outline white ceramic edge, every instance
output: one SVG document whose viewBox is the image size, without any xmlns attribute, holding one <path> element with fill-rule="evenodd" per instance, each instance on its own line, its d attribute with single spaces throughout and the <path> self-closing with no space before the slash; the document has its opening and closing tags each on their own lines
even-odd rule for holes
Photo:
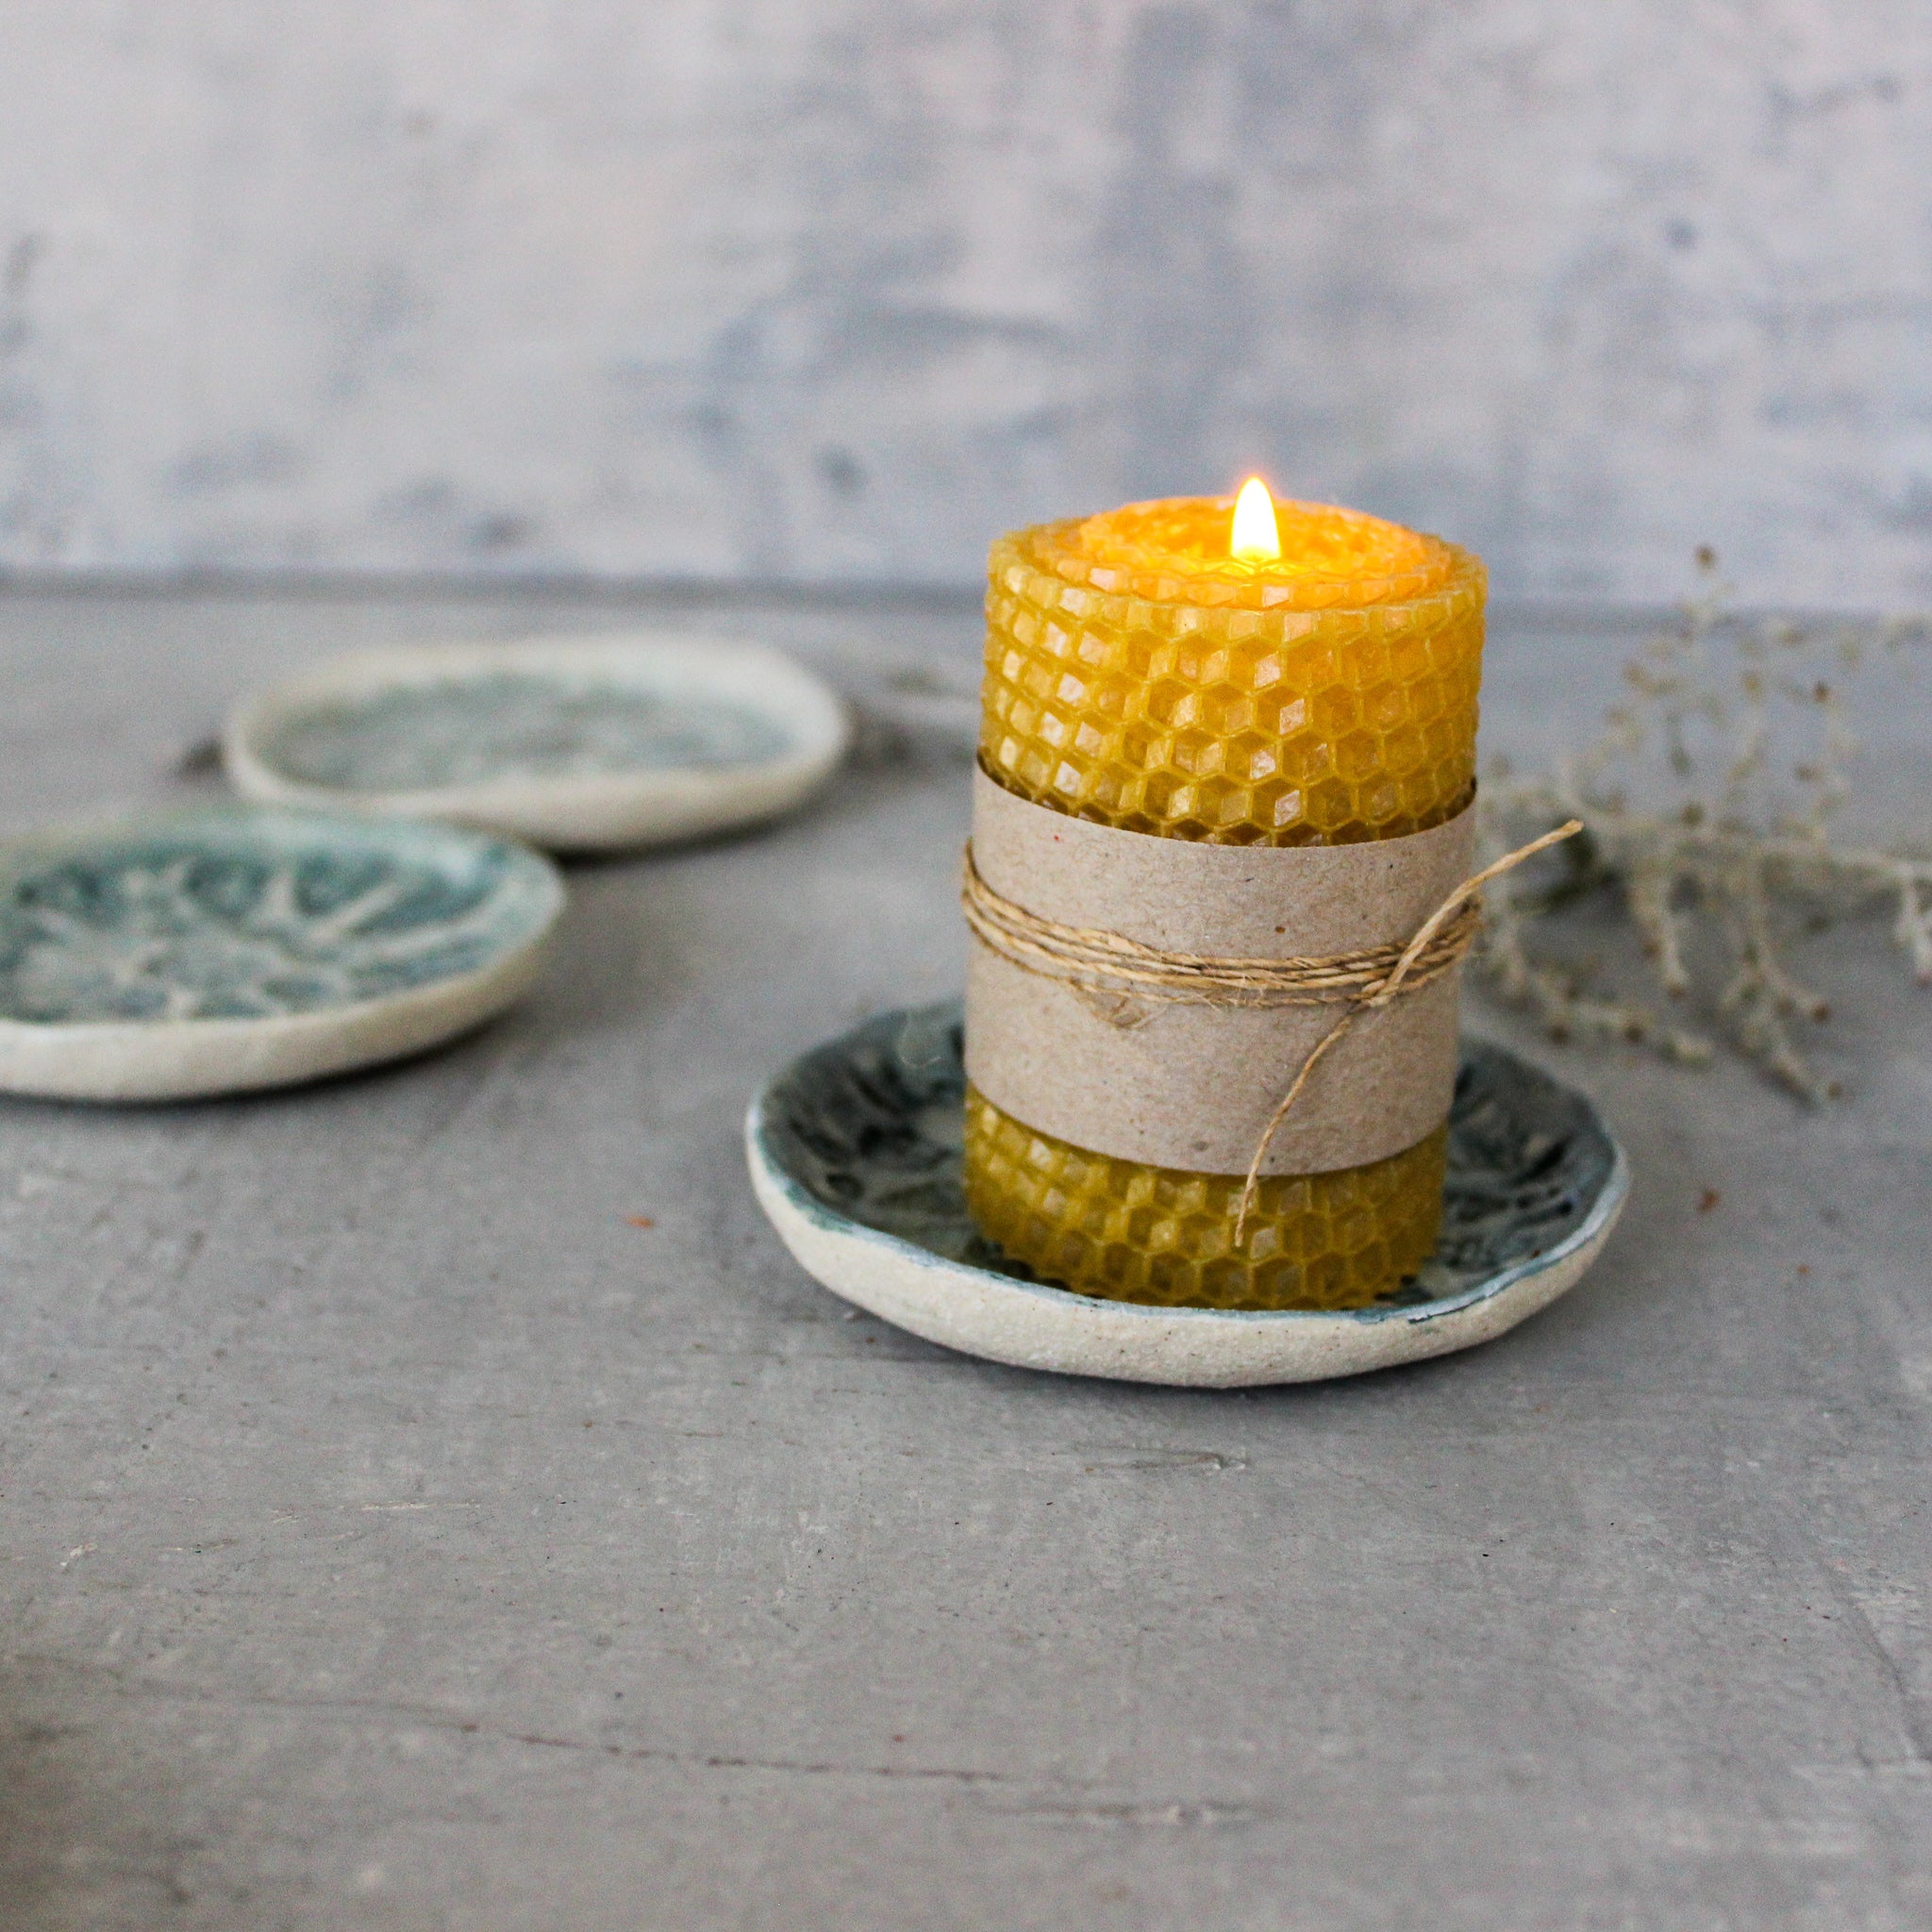
<svg viewBox="0 0 1932 1932">
<path fill-rule="evenodd" d="M 566 902 L 561 881 L 551 870 L 548 913 L 525 941 L 466 974 L 317 1012 L 245 1019 L 40 1024 L 0 1018 L 0 1092 L 43 1099 L 147 1103 L 198 1099 L 292 1085 L 408 1056 L 453 1039 L 496 1016 L 522 996 L 539 977 Z M 151 820 L 124 820 L 40 832 L 0 842 L 0 856 L 41 846 L 53 853 L 92 839 L 198 813 L 156 813 Z"/>
<path fill-rule="evenodd" d="M 618 851 L 727 830 L 775 817 L 803 802 L 833 774 L 844 757 L 852 735 L 848 709 L 831 687 L 787 655 L 766 647 L 692 634 L 653 633 L 538 640 L 508 643 L 398 646 L 339 658 L 301 676 L 242 699 L 232 710 L 221 733 L 224 766 L 237 791 L 254 801 L 392 816 L 441 819 L 518 837 L 558 851 Z M 777 759 L 711 771 L 627 773 L 484 783 L 405 792 L 342 791 L 292 778 L 269 762 L 263 749 L 289 710 L 324 699 L 341 699 L 486 672 L 637 674 L 649 661 L 657 673 L 654 689 L 670 685 L 741 699 L 781 725 L 799 747 Z"/>
<path fill-rule="evenodd" d="M 815 1279 L 842 1298 L 922 1338 L 968 1354 L 1028 1369 L 1183 1387 L 1227 1388 L 1329 1379 L 1433 1357 L 1491 1341 L 1548 1306 L 1581 1279 L 1607 1241 L 1628 1196 L 1628 1167 L 1617 1145 L 1612 1169 L 1584 1223 L 1556 1247 L 1456 1295 L 1423 1306 L 1346 1313 L 1179 1309 L 1094 1300 L 946 1259 L 900 1238 L 853 1223 L 826 1226 L 828 1211 L 772 1160 L 761 1141 L 768 1089 L 755 1099 L 746 1123 L 747 1158 L 757 1198 L 790 1252 Z"/>
</svg>

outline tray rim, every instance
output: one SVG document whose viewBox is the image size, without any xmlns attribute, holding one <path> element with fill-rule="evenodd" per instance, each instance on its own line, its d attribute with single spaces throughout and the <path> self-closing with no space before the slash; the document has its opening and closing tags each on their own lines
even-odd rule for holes
<svg viewBox="0 0 1932 1932">
<path fill-rule="evenodd" d="M 820 1201 L 774 1155 L 769 1131 L 778 1090 L 807 1059 L 891 1015 L 889 1011 L 828 1038 L 790 1060 L 761 1085 L 747 1109 L 744 1128 L 748 1166 L 758 1200 L 795 1259 L 825 1288 L 879 1317 L 946 1346 L 1019 1366 L 1179 1386 L 1248 1386 L 1352 1374 L 1451 1352 L 1491 1339 L 1549 1305 L 1580 1279 L 1609 1237 L 1629 1197 L 1628 1156 L 1590 1096 L 1494 1041 L 1481 1041 L 1483 1047 L 1548 1078 L 1584 1106 L 1611 1148 L 1611 1166 L 1579 1224 L 1552 1245 L 1454 1293 L 1423 1303 L 1349 1310 L 1219 1310 L 1109 1301 L 1004 1274 L 934 1253 L 914 1241 L 854 1220 Z M 951 1288 L 960 1304 L 950 1322 L 916 1295 L 894 1294 L 883 1279 L 894 1270 Z M 1059 1330 L 1067 1347 L 1054 1348 L 1051 1334 L 1002 1349 L 999 1329 Z M 1005 1323 L 957 1319 L 985 1302 L 1015 1318 Z"/>
</svg>

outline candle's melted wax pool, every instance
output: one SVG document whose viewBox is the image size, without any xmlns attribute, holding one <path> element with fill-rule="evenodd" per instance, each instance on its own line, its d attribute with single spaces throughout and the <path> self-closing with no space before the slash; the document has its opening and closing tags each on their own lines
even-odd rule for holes
<svg viewBox="0 0 1932 1932">
<path fill-rule="evenodd" d="M 1066 581 L 1165 602 L 1283 610 L 1386 604 L 1424 595 L 1447 586 L 1467 558 L 1443 541 L 1346 508 L 1291 501 L 1274 505 L 1280 556 L 1257 562 L 1230 555 L 1229 537 L 1233 499 L 1175 498 L 1129 505 L 1071 525 L 1047 525 L 1034 532 L 1039 560 Z"/>
</svg>

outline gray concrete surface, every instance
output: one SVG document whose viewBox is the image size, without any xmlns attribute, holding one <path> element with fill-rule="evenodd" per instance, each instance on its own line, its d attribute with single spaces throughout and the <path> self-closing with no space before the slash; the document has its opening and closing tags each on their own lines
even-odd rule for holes
<svg viewBox="0 0 1932 1932">
<path fill-rule="evenodd" d="M 1284 491 L 1357 504 L 1476 545 L 1512 594 L 1672 597 L 1698 543 L 1716 544 L 1755 599 L 1875 607 L 1932 597 L 1931 13 L 1920 0 L 292 0 L 269 8 L 214 0 L 11 0 L 0 12 L 0 569 L 488 571 L 971 583 L 991 529 L 1142 495 L 1224 489 L 1259 465 Z"/>
<path fill-rule="evenodd" d="M 1731 1068 L 1698 1076 L 1618 1052 L 1559 1057 L 1605 1103 L 1635 1156 L 1636 1198 L 1608 1258 L 1566 1302 L 1485 1351 L 1346 1384 L 1229 1395 L 1058 1381 L 948 1356 L 847 1311 L 791 1266 L 749 1200 L 737 1139 L 746 1093 L 781 1058 L 859 1015 L 957 985 L 961 943 L 951 902 L 966 767 L 943 724 L 912 721 L 804 818 L 756 838 L 576 870 L 557 970 L 514 1018 L 421 1063 L 246 1103 L 128 1112 L 0 1104 L 0 1921 L 12 1932 L 602 1932 L 986 1927 L 1367 1932 L 1902 1932 L 1932 1923 L 1932 1009 L 1869 930 L 1819 940 L 1807 961 L 1838 998 L 1833 1056 L 1853 1097 L 1808 1118 Z M 0 813 L 15 824 L 120 795 L 180 795 L 167 770 L 237 687 L 351 640 L 571 625 L 566 605 L 0 601 Z M 970 680 L 974 623 L 963 607 L 768 607 L 746 601 L 700 614 L 715 625 L 788 640 L 906 724 L 905 676 Z M 1628 638 L 1617 621 L 1503 625 L 1490 669 L 1491 741 L 1546 745 L 1586 708 Z"/>
</svg>

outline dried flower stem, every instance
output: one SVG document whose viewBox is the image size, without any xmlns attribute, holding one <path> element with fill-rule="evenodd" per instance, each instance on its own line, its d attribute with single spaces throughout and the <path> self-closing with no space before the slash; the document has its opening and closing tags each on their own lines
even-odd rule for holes
<svg viewBox="0 0 1932 1932">
<path fill-rule="evenodd" d="M 1600 891 L 1616 894 L 1638 932 L 1657 987 L 1669 1002 L 1694 1009 L 1780 1084 L 1811 1102 L 1835 1091 L 1809 1063 L 1793 1029 L 1828 1019 L 1829 1004 L 1787 967 L 1778 933 L 1794 909 L 1830 915 L 1889 902 L 1892 935 L 1921 984 L 1932 984 L 1932 858 L 1833 841 L 1830 823 L 1851 790 L 1845 768 L 1856 745 L 1835 680 L 1859 669 L 1875 654 L 1932 639 L 1932 619 L 1820 625 L 1730 616 L 1708 553 L 1700 554 L 1707 581 L 1677 622 L 1642 647 L 1625 672 L 1632 700 L 1612 709 L 1596 742 L 1542 774 L 1522 777 L 1500 766 L 1486 774 L 1479 808 L 1483 850 L 1504 852 L 1538 830 L 1575 816 L 1587 830 L 1565 850 L 1565 875 L 1536 890 L 1491 891 L 1477 966 L 1504 998 L 1533 1012 L 1554 1039 L 1618 1039 L 1650 1044 L 1679 1062 L 1707 1062 L 1715 1047 L 1707 1028 L 1661 1019 L 1651 1007 L 1588 989 L 1588 970 L 1539 950 L 1534 931 L 1560 908 Z M 1781 769 L 1779 725 L 1794 716 L 1805 726 L 1803 754 Z"/>
</svg>

